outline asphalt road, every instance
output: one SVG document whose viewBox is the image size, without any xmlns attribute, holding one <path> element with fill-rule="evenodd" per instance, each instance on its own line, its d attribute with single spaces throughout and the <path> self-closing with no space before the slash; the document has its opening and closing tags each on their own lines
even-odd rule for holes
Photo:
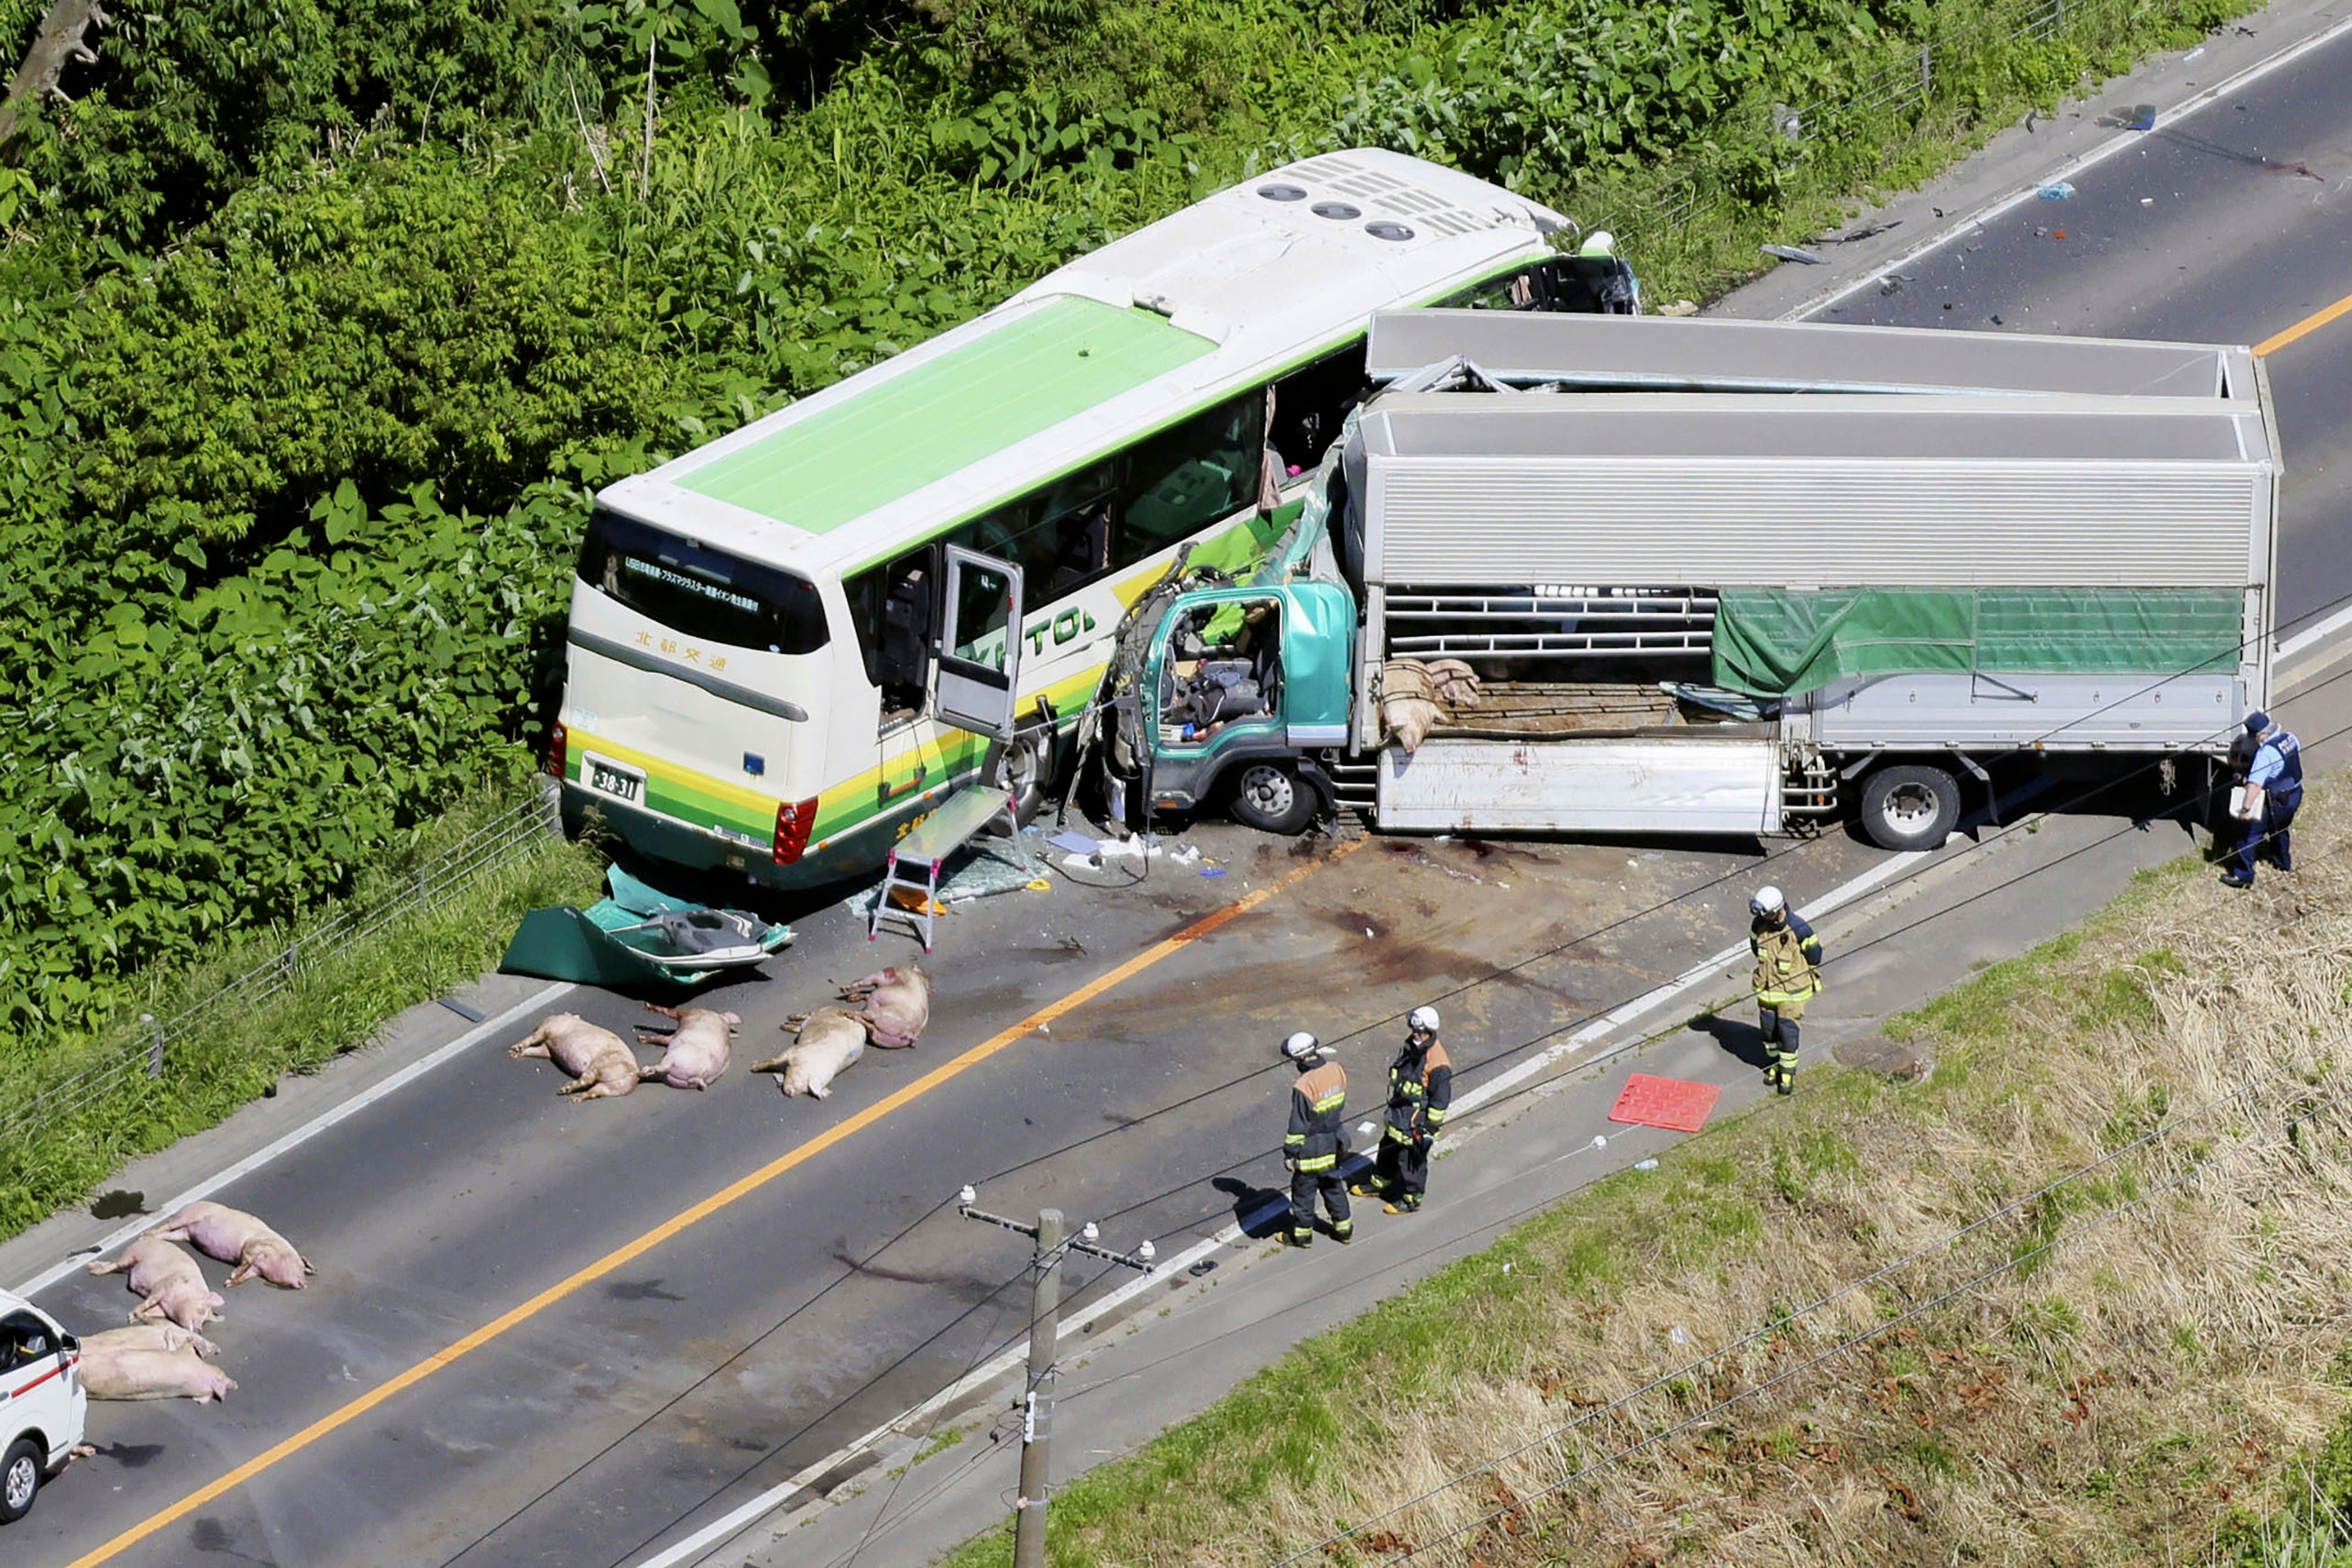
<svg viewBox="0 0 2352 1568">
<path fill-rule="evenodd" d="M 1253 1208 L 1273 1180 L 1286 1073 L 1269 1062 L 1272 1042 L 1293 1026 L 1341 1037 L 1360 1081 L 1387 1053 L 1401 1010 L 1437 994 L 1469 1080 L 1737 938 L 1755 846 L 1368 842 L 1328 864 L 1233 828 L 1206 825 L 1185 838 L 1222 861 L 1225 877 L 1161 863 L 1143 883 L 1015 894 L 967 908 L 943 924 L 933 1027 L 914 1053 L 869 1053 L 825 1102 L 787 1101 L 742 1069 L 776 1045 L 780 1020 L 912 945 L 821 916 L 764 981 L 723 993 L 746 1020 L 734 1069 L 708 1094 L 645 1088 L 623 1102 L 560 1102 L 550 1067 L 508 1061 L 497 1037 L 220 1194 L 293 1235 L 322 1268 L 302 1294 L 239 1288 L 217 1332 L 240 1388 L 225 1406 L 99 1405 L 92 1412 L 100 1457 L 72 1468 L 5 1539 L 10 1563 L 620 1564 L 794 1472 L 942 1385 L 1023 1331 L 1020 1239 L 957 1220 L 951 1199 L 970 1179 L 1001 1212 L 1049 1203 L 1103 1221 L 1107 1241 L 1179 1245 Z M 2352 42 L 2338 43 L 2078 178 L 2072 201 L 2028 203 L 1830 313 L 1834 320 L 2256 341 L 2352 292 Z M 2352 592 L 2345 452 L 2352 317 L 2270 356 L 2291 468 L 2281 553 L 2286 616 L 2321 610 Z M 909 1098 L 889 1099 L 1248 891 L 1293 876 L 1271 899 Z M 1771 846 L 1771 876 L 1801 892 L 1842 883 L 1880 858 L 1848 838 Z M 103 1327 L 131 1303 L 116 1278 L 73 1277 L 41 1298 L 74 1326 Z M 105 1544 L 246 1464 L 255 1472 L 115 1552 Z M 643 1016 L 624 1000 L 581 993 L 567 1003 L 617 1027 Z M 758 1182 L 679 1229 L 679 1215 L 750 1177 Z M 841 1135 L 786 1169 L 769 1167 L 830 1133 Z M 641 1255 L 604 1266 L 612 1249 L 651 1236 Z M 446 1353 L 525 1307 L 478 1347 Z"/>
</svg>

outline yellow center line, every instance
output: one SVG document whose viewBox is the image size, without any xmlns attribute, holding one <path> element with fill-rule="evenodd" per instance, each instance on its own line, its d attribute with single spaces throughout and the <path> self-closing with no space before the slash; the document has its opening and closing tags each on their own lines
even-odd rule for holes
<svg viewBox="0 0 2352 1568">
<path fill-rule="evenodd" d="M 885 1118 L 954 1078 L 1272 898 L 1311 873 L 1361 846 L 1361 839 L 1338 846 L 1331 856 L 1302 866 L 1211 913 L 853 1115 L 577 1271 L 74 1561 L 67 1568 L 94 1568 L 490 1343 L 566 1297 L 623 1266 L 766 1184 Z"/>
<path fill-rule="evenodd" d="M 2352 295 L 2348 295 L 2335 303 L 2293 324 L 2254 346 L 2251 352 L 2256 357 L 2263 357 L 2299 340 L 2352 312 Z"/>
</svg>

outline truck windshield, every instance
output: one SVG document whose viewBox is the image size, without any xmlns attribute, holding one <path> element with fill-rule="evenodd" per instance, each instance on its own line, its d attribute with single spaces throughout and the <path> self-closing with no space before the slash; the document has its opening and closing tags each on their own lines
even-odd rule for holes
<svg viewBox="0 0 2352 1568">
<path fill-rule="evenodd" d="M 600 509 L 591 518 L 577 571 L 580 580 L 664 627 L 696 639 L 749 650 L 792 654 L 812 653 L 827 645 L 828 632 L 821 601 L 813 583 L 795 574 L 732 556 Z"/>
</svg>

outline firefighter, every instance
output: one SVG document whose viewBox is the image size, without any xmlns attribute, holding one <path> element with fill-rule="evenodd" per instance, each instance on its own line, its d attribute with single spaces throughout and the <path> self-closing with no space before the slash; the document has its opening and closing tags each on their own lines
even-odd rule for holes
<svg viewBox="0 0 2352 1568">
<path fill-rule="evenodd" d="M 1387 1213 L 1417 1212 L 1425 1194 L 1431 1147 L 1450 1107 L 1453 1071 L 1449 1057 L 1438 1036 L 1439 1016 L 1434 1007 L 1417 1006 L 1408 1014 L 1408 1038 L 1389 1069 L 1390 1091 L 1384 1132 L 1373 1178 L 1352 1189 L 1358 1196 L 1382 1196 Z"/>
<path fill-rule="evenodd" d="M 1285 1238 L 1291 1246 L 1304 1248 L 1313 1244 L 1315 1197 L 1319 1190 L 1329 1214 L 1332 1235 L 1343 1245 L 1352 1242 L 1353 1231 L 1346 1183 L 1336 1168 L 1344 1150 L 1344 1111 L 1346 1091 L 1345 1072 L 1313 1034 L 1302 1031 L 1290 1036 L 1282 1044 L 1281 1054 L 1300 1069 L 1291 1098 L 1289 1124 L 1282 1150 L 1291 1173 L 1291 1223 Z"/>
<path fill-rule="evenodd" d="M 1788 908 L 1784 894 L 1775 886 L 1764 886 L 1753 896 L 1750 943 L 1756 960 L 1753 984 L 1760 1011 L 1760 1028 L 1767 1055 L 1765 1082 L 1782 1095 L 1792 1093 L 1799 1050 L 1799 1024 L 1806 1003 L 1822 989 L 1819 968 L 1823 960 L 1820 942 L 1806 921 Z"/>
</svg>

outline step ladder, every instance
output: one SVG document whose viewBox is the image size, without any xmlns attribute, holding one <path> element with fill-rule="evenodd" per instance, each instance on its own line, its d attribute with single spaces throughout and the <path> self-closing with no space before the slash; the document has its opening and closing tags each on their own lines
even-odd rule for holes
<svg viewBox="0 0 2352 1568">
<path fill-rule="evenodd" d="M 916 927 L 926 953 L 932 951 L 939 887 L 943 864 L 975 836 L 1001 817 L 1006 824 L 1020 867 L 1034 875 L 1037 869 L 1029 859 L 1021 836 L 1016 798 L 1010 790 L 974 785 L 953 793 L 922 820 L 892 850 L 870 920 L 869 941 L 876 939 L 885 913 L 904 916 Z M 922 901 L 915 911 L 895 905 L 892 895 L 900 887 L 919 892 Z"/>
</svg>

